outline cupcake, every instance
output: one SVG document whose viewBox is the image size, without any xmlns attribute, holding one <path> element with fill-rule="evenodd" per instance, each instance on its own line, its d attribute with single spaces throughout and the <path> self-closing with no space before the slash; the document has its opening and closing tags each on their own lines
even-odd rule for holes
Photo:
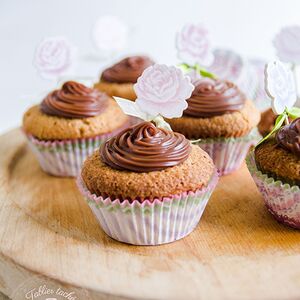
<svg viewBox="0 0 300 300">
<path fill-rule="evenodd" d="M 300 192 L 299 188 L 300 184 L 300 118 L 297 118 L 288 125 L 283 126 L 276 134 L 256 147 L 255 151 L 250 154 L 247 160 L 248 167 L 259 190 L 262 194 L 267 208 L 274 216 L 277 220 L 293 227 L 300 229 Z"/>
<path fill-rule="evenodd" d="M 212 158 L 221 175 L 229 174 L 239 168 L 246 156 L 250 147 L 257 141 L 258 135 L 256 127 L 260 118 L 260 114 L 251 101 L 247 99 L 237 86 L 233 83 L 225 80 L 208 78 L 202 78 L 194 82 L 195 88 L 190 98 L 187 100 L 188 106 L 184 112 L 182 117 L 168 120 L 173 130 L 183 134 L 189 139 L 198 141 L 195 143 L 208 153 Z"/>
<path fill-rule="evenodd" d="M 258 125 L 258 129 L 261 135 L 264 136 L 265 136 L 271 132 L 275 124 L 276 118 L 277 117 L 274 113 L 270 107 L 269 109 L 268 109 L 261 113 L 261 119 Z"/>
<path fill-rule="evenodd" d="M 162 117 L 179 117 L 187 106 L 186 99 L 190 97 L 194 88 L 188 76 L 184 76 L 181 70 L 176 67 L 156 64 L 147 68 L 139 78 L 135 87 L 137 98 L 135 102 L 117 98 L 117 102 L 126 114 L 144 119 L 144 122 L 128 128 L 107 141 L 91 156 L 84 163 L 78 181 L 79 188 L 93 211 L 104 231 L 111 237 L 122 242 L 138 245 L 155 245 L 172 242 L 188 235 L 197 225 L 210 196 L 218 180 L 218 176 L 212 160 L 209 155 L 197 146 L 192 145 L 183 135 L 172 131 L 169 125 Z"/>
<path fill-rule="evenodd" d="M 134 91 L 133 86 L 137 81 L 138 77 L 142 74 L 145 69 L 154 63 L 149 57 L 145 56 L 131 56 L 123 59 L 119 62 L 103 71 L 99 82 L 95 84 L 95 88 L 99 89 L 99 90 L 104 92 L 110 96 L 116 96 L 127 99 L 132 100 L 136 100 L 136 95 Z"/>
<path fill-rule="evenodd" d="M 267 208 L 278 221 L 293 227 L 300 229 L 300 192 L 299 188 L 300 182 L 300 108 L 293 107 L 297 100 L 297 96 L 295 84 L 292 73 L 286 66 L 279 61 L 274 61 L 267 65 L 265 71 L 265 88 L 268 95 L 271 99 L 272 109 L 272 115 L 278 115 L 274 125 L 270 132 L 256 145 L 255 150 L 250 152 L 247 158 L 247 162 L 248 168 L 258 188 L 262 195 Z"/>
<path fill-rule="evenodd" d="M 182 238 L 192 232 L 198 223 L 209 198 L 217 182 L 218 177 L 213 163 L 208 154 L 198 147 L 193 145 L 181 134 L 159 128 L 150 122 L 144 122 L 126 129 L 105 143 L 91 156 L 84 162 L 78 184 L 81 191 L 106 234 L 118 241 L 138 245 L 155 245 L 172 242 Z"/>
<path fill-rule="evenodd" d="M 106 95 L 95 89 L 87 87 L 82 84 L 72 81 L 67 81 L 60 89 L 50 92 L 43 100 L 40 105 L 36 105 L 32 107 L 24 114 L 23 121 L 23 130 L 27 137 L 29 145 L 36 156 L 43 170 L 51 175 L 60 176 L 77 176 L 81 166 L 86 157 L 91 154 L 105 141 L 109 138 L 122 130 L 129 125 L 129 119 L 121 110 L 115 101 Z"/>
</svg>

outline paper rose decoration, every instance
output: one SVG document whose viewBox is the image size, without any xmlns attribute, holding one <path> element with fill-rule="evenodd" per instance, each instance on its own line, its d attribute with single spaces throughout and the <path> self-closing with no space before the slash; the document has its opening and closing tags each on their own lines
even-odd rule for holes
<svg viewBox="0 0 300 300">
<path fill-rule="evenodd" d="M 153 120 L 159 127 L 163 127 L 170 129 L 169 125 L 163 119 L 163 117 L 170 118 L 182 117 L 183 110 L 187 108 L 187 104 L 186 99 L 190 98 L 191 95 L 194 88 L 189 77 L 184 75 L 180 69 L 173 66 L 168 66 L 161 64 L 155 64 L 155 65 L 148 67 L 138 79 L 134 87 L 137 97 L 135 102 L 120 98 L 114 97 L 124 112 L 127 114 L 149 121 Z"/>
<path fill-rule="evenodd" d="M 76 48 L 72 46 L 66 38 L 62 37 L 48 37 L 43 40 L 38 46 L 36 50 L 33 63 L 36 68 L 38 72 L 43 78 L 48 79 L 56 79 L 61 76 L 68 73 L 72 68 L 74 64 L 76 53 Z"/>
<path fill-rule="evenodd" d="M 176 39 L 176 43 L 178 58 L 188 65 L 194 65 L 198 64 L 201 66 L 208 66 L 212 64 L 214 57 L 212 52 L 210 40 L 208 36 L 208 31 L 201 25 L 192 24 L 188 24 L 183 27 L 181 31 L 177 33 Z"/>
<path fill-rule="evenodd" d="M 92 37 L 94 44 L 99 51 L 110 52 L 119 51 L 123 49 L 127 44 L 128 32 L 128 28 L 126 24 L 121 21 L 118 17 L 114 16 L 103 16 L 97 20 L 92 30 Z"/>
<path fill-rule="evenodd" d="M 268 95 L 272 100 L 272 108 L 275 114 L 281 114 L 287 109 L 292 108 L 295 103 L 297 99 L 295 84 L 292 72 L 282 63 L 279 61 L 275 61 L 268 64 L 265 69 L 265 81 L 266 91 Z"/>
<path fill-rule="evenodd" d="M 277 55 L 281 61 L 290 63 L 299 64 L 300 62 L 300 26 L 288 26 L 290 27 L 285 27 L 281 29 L 281 30 L 275 37 L 273 41 L 273 43 L 277 51 Z"/>
<path fill-rule="evenodd" d="M 275 124 L 271 132 L 258 143 L 257 146 L 274 134 L 283 124 L 284 122 L 288 123 L 290 119 L 294 119 L 300 117 L 300 108 L 294 107 L 293 106 L 296 102 L 297 98 L 295 84 L 294 79 L 292 73 L 284 64 L 279 61 L 275 61 L 266 65 L 265 70 L 265 87 L 267 95 L 271 98 L 272 104 L 272 108 L 274 113 L 279 116 L 276 118 Z"/>
<path fill-rule="evenodd" d="M 187 104 L 186 99 L 190 97 L 194 88 L 189 78 L 183 75 L 182 71 L 180 69 L 173 66 L 169 67 L 165 65 L 156 64 L 156 65 L 148 67 L 138 79 L 136 84 L 134 85 L 134 89 L 137 96 L 136 103 L 142 111 L 154 116 L 159 114 L 165 117 L 170 118 L 178 117 L 182 116 L 183 110 L 187 108 Z"/>
</svg>

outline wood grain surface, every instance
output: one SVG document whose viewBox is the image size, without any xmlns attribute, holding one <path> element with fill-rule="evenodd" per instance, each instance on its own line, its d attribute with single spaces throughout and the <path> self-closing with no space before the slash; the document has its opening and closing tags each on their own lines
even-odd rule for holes
<svg viewBox="0 0 300 300">
<path fill-rule="evenodd" d="M 198 226 L 193 233 L 184 239 L 171 244 L 153 247 L 131 246 L 114 241 L 104 234 L 90 210 L 77 190 L 74 179 L 52 177 L 42 172 L 37 162 L 27 146 L 20 130 L 13 130 L 0 138 L 0 291 L 14 299 L 23 299 L 26 292 L 43 284 L 76 292 L 77 299 L 283 299 L 300 299 L 300 232 L 277 223 L 266 210 L 262 200 L 245 166 L 233 174 L 222 178 L 210 201 Z"/>
</svg>

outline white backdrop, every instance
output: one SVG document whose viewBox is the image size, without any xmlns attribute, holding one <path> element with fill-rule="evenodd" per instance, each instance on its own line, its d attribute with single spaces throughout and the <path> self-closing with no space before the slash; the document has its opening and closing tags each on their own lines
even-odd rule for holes
<svg viewBox="0 0 300 300">
<path fill-rule="evenodd" d="M 73 43 L 79 47 L 80 55 L 83 56 L 91 52 L 93 48 L 90 38 L 90 29 L 97 18 L 103 15 L 116 15 L 129 25 L 131 34 L 128 46 L 119 56 L 142 53 L 149 54 L 158 62 L 170 64 L 177 62 L 174 46 L 174 37 L 176 32 L 185 22 L 201 22 L 208 28 L 214 45 L 233 49 L 245 56 L 257 57 L 272 59 L 275 54 L 271 41 L 275 33 L 283 26 L 287 25 L 300 24 L 300 1 L 294 0 L 25 0 L 0 0 L 0 102 L 1 106 L 0 125 L 0 133 L 20 125 L 23 112 L 28 106 L 36 101 L 31 95 L 44 91 L 53 86 L 53 82 L 43 80 L 37 75 L 32 63 L 33 54 L 36 46 L 44 36 L 51 36 L 64 35 Z M 109 61 L 97 63 L 85 60 L 80 62 L 76 74 L 96 76 L 103 65 L 109 64 Z"/>
</svg>

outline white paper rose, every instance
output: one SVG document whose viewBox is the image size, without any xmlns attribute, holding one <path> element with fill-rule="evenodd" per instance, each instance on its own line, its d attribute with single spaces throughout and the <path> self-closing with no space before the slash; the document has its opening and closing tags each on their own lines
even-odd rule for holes
<svg viewBox="0 0 300 300">
<path fill-rule="evenodd" d="M 127 43 L 128 33 L 128 28 L 126 24 L 121 21 L 118 17 L 114 16 L 103 16 L 97 20 L 92 30 L 92 37 L 94 44 L 98 50 L 106 52 L 112 52 L 121 50 L 125 47 Z"/>
<path fill-rule="evenodd" d="M 265 72 L 265 85 L 266 91 L 272 100 L 272 108 L 275 114 L 282 114 L 286 109 L 291 109 L 295 103 L 297 99 L 296 91 L 295 86 L 295 82 L 291 70 L 287 68 L 284 64 L 279 61 L 275 61 L 266 65 Z"/>
<path fill-rule="evenodd" d="M 188 24 L 183 27 L 181 31 L 177 33 L 176 40 L 177 54 L 179 59 L 185 63 L 191 65 L 199 64 L 201 66 L 207 66 L 211 65 L 214 59 L 213 52 L 212 54 L 211 44 L 209 39 L 207 30 L 201 25 L 192 24 Z"/>
<path fill-rule="evenodd" d="M 186 100 L 190 97 L 194 88 L 189 77 L 185 76 L 181 70 L 173 66 L 168 67 L 168 66 L 161 64 L 155 64 L 155 65 L 148 67 L 138 79 L 137 83 L 134 85 L 134 89 L 137 96 L 136 103 L 142 111 L 154 116 L 159 115 L 169 118 L 182 117 L 183 110 L 187 108 L 187 104 Z"/>
<path fill-rule="evenodd" d="M 67 74 L 71 70 L 74 65 L 75 58 L 76 54 L 76 49 L 70 44 L 66 38 L 62 37 L 51 37 L 49 38 L 45 38 L 38 46 L 35 53 L 34 60 L 34 65 L 41 76 L 46 79 L 56 79 L 61 76 Z"/>
<path fill-rule="evenodd" d="M 277 51 L 277 55 L 281 61 L 291 63 L 296 63 L 296 64 L 300 63 L 300 26 L 289 26 L 281 29 L 281 30 L 275 37 L 273 41 L 273 43 Z"/>
</svg>

